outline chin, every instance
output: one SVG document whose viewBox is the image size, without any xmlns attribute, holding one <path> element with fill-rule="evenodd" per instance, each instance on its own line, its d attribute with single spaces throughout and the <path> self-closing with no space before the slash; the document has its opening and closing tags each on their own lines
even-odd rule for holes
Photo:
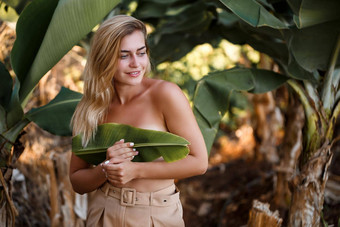
<svg viewBox="0 0 340 227">
<path fill-rule="evenodd" d="M 135 78 L 132 78 L 127 81 L 126 80 L 126 84 L 132 85 L 132 86 L 141 84 L 143 79 L 143 76 Z"/>
</svg>

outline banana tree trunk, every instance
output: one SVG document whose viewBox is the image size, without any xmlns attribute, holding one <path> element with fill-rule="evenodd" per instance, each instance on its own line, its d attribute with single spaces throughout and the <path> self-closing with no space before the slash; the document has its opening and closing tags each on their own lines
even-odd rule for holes
<svg viewBox="0 0 340 227">
<path fill-rule="evenodd" d="M 12 173 L 12 169 L 8 168 L 2 168 L 0 172 L 0 181 L 1 179 L 0 190 L 0 226 L 14 226 L 15 222 L 15 218 L 18 214 L 18 212 L 15 207 L 12 200 L 12 190 L 11 183 Z"/>
<path fill-rule="evenodd" d="M 272 212 L 269 207 L 270 205 L 267 203 L 263 203 L 257 200 L 254 200 L 253 203 L 252 209 L 250 210 L 248 223 L 247 224 L 248 227 L 280 227 L 282 224 L 283 220 L 279 216 L 279 215 L 278 211 Z"/>
<path fill-rule="evenodd" d="M 22 153 L 24 149 L 20 139 L 23 134 L 24 133 L 20 133 L 25 126 L 29 123 L 25 120 L 20 122 L 14 127 L 7 131 L 8 132 L 7 136 L 11 139 L 6 138 L 1 134 L 0 151 L 1 156 L 0 160 L 8 165 L 1 167 L 0 176 L 0 226 L 15 226 L 15 217 L 19 214 L 13 202 L 12 197 L 12 181 L 13 165 Z M 16 138 L 14 143 L 10 141 L 13 141 L 13 137 Z"/>
<path fill-rule="evenodd" d="M 332 159 L 331 145 L 327 140 L 309 159 L 302 167 L 300 173 L 294 176 L 291 182 L 293 186 L 292 199 L 289 216 L 289 221 L 288 226 L 292 226 L 296 227 L 303 226 L 320 226 L 320 218 L 323 207 L 325 186 L 328 178 L 328 169 Z"/>
<path fill-rule="evenodd" d="M 275 189 L 274 194 L 273 202 L 277 208 L 281 211 L 281 217 L 283 217 L 284 212 L 288 210 L 291 199 L 291 192 L 288 184 L 292 176 L 296 170 L 297 161 L 301 153 L 302 147 L 302 130 L 304 123 L 304 114 L 303 109 L 301 105 L 297 100 L 293 94 L 289 103 L 288 109 L 289 110 L 286 116 L 285 135 L 280 151 L 281 157 L 280 165 L 275 168 L 277 175 L 277 181 Z"/>
<path fill-rule="evenodd" d="M 267 93 L 254 95 L 252 99 L 255 113 L 255 118 L 256 126 L 253 127 L 256 128 L 255 137 L 257 141 L 257 146 L 255 152 L 256 159 L 261 160 L 266 160 L 272 163 L 277 163 L 279 159 L 277 151 L 276 143 L 277 138 L 275 135 L 278 129 L 281 125 L 281 114 L 278 110 L 275 103 L 272 91 Z"/>
</svg>

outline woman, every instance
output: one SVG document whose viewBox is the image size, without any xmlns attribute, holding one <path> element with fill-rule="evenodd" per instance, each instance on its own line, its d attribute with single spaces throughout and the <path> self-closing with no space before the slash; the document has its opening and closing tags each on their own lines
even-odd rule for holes
<svg viewBox="0 0 340 227">
<path fill-rule="evenodd" d="M 182 215 L 182 207 L 173 180 L 206 173 L 207 165 L 207 154 L 205 143 L 190 106 L 186 98 L 178 86 L 169 82 L 149 78 L 145 76 L 150 70 L 149 51 L 146 40 L 147 35 L 145 25 L 140 21 L 130 16 L 118 15 L 104 22 L 97 31 L 93 39 L 84 74 L 84 95 L 77 107 L 73 117 L 73 134 L 83 133 L 83 147 L 87 144 L 96 132 L 97 124 L 112 122 L 129 125 L 140 128 L 171 132 L 187 139 L 191 143 L 188 157 L 172 163 L 166 163 L 161 159 L 151 162 L 134 162 L 130 161 L 139 153 L 133 147 L 133 141 L 120 140 L 107 150 L 107 160 L 100 165 L 93 167 L 72 153 L 70 168 L 70 179 L 74 190 L 81 194 L 96 190 L 94 198 L 90 201 L 86 226 L 184 226 Z"/>
</svg>

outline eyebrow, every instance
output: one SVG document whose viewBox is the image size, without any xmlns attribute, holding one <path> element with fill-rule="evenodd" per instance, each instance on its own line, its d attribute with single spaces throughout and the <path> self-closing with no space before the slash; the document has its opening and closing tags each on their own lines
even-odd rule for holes
<svg viewBox="0 0 340 227">
<path fill-rule="evenodd" d="M 147 47 L 145 46 L 141 47 L 136 50 L 139 51 Z M 121 50 L 121 52 L 128 52 L 129 53 L 131 51 L 127 50 Z"/>
</svg>

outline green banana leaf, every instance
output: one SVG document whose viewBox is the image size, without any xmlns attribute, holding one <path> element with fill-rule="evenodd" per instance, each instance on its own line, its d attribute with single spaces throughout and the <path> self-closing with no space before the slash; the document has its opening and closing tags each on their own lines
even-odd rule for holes
<svg viewBox="0 0 340 227">
<path fill-rule="evenodd" d="M 1 5 L 0 3 L 0 20 L 10 22 L 15 22 L 17 21 L 19 16 L 18 15 L 15 9 L 10 6 L 6 4 L 2 3 Z"/>
<path fill-rule="evenodd" d="M 72 138 L 72 152 L 79 157 L 91 164 L 97 165 L 106 159 L 106 150 L 116 142 L 123 138 L 127 142 L 134 142 L 134 147 L 140 153 L 132 160 L 138 162 L 149 162 L 161 157 L 167 162 L 173 162 L 182 159 L 188 155 L 189 151 L 188 147 L 189 143 L 186 139 L 168 132 L 142 129 L 123 124 L 109 123 L 98 125 L 98 130 L 94 139 L 90 141 L 85 149 L 82 145 L 82 137 L 80 134 Z"/>
<path fill-rule="evenodd" d="M 19 16 L 21 12 L 22 12 L 26 5 L 30 3 L 31 2 L 33 1 L 31 0 L 2 0 L 2 2 L 6 4 L 10 8 L 14 9 Z"/>
<path fill-rule="evenodd" d="M 7 128 L 10 128 L 16 124 L 17 124 L 17 122 L 23 119 L 24 112 L 19 101 L 19 95 L 20 83 L 17 77 L 15 77 L 14 80 L 14 85 L 12 91 L 11 96 L 7 109 L 6 108 L 7 114 L 6 120 L 7 124 Z"/>
<path fill-rule="evenodd" d="M 169 8 L 169 4 L 165 2 L 156 3 L 152 2 L 143 2 L 140 4 L 138 4 L 138 11 L 132 16 L 134 16 L 140 19 L 156 18 L 160 17 L 164 15 L 167 9 L 168 6 Z"/>
<path fill-rule="evenodd" d="M 5 66 L 1 61 L 0 64 L 0 76 L 1 80 L 0 87 L 0 105 L 4 106 L 2 107 L 7 107 L 10 101 L 12 91 L 13 81 L 12 77 L 11 76 Z"/>
<path fill-rule="evenodd" d="M 286 34 L 287 44 L 290 52 L 294 57 L 297 63 L 305 70 L 309 72 L 312 72 L 316 70 L 326 71 L 329 66 L 329 60 L 334 50 L 334 46 L 336 45 L 338 37 L 340 33 L 340 20 L 336 20 L 305 28 L 301 29 L 292 29 Z M 338 58 L 336 65 L 339 66 L 340 64 L 340 58 Z"/>
<path fill-rule="evenodd" d="M 7 128 L 6 125 L 6 112 L 2 105 L 0 105 L 0 134 L 4 132 L 4 130 L 5 132 Z"/>
<path fill-rule="evenodd" d="M 83 94 L 68 89 L 64 87 L 62 87 L 58 95 L 51 101 L 47 104 L 38 108 L 34 108 L 29 111 L 25 116 L 29 120 L 34 122 L 41 128 L 53 134 L 61 136 L 72 136 L 72 131 L 70 127 L 70 121 L 75 109 L 81 98 Z"/>
<path fill-rule="evenodd" d="M 251 25 L 255 27 L 268 26 L 270 27 L 280 29 L 284 29 L 288 26 L 276 17 L 270 12 L 265 9 L 261 4 L 254 0 L 220 0 L 221 4 L 222 3 L 243 20 Z"/>
<path fill-rule="evenodd" d="M 118 0 L 58 0 L 52 0 L 48 1 L 44 0 L 35 0 L 27 6 L 20 16 L 17 25 L 17 37 L 11 54 L 12 66 L 21 83 L 20 96 L 20 102 L 25 103 L 27 97 L 35 86 L 44 75 L 50 69 L 81 39 L 92 30 L 92 28 L 100 22 L 119 2 Z"/>
<path fill-rule="evenodd" d="M 298 28 L 303 28 L 320 24 L 326 22 L 340 19 L 339 9 L 340 9 L 340 0 L 328 0 L 325 2 L 318 0 L 301 0 L 299 5 L 297 1 L 288 0 L 289 3 L 295 14 L 294 17 L 294 21 Z"/>
<path fill-rule="evenodd" d="M 165 23 L 164 21 L 163 29 L 160 29 L 160 32 L 162 35 L 175 33 L 184 31 L 188 33 L 195 33 L 202 32 L 206 30 L 210 24 L 214 16 L 213 16 L 211 12 L 202 9 L 206 7 L 205 3 L 201 1 L 197 1 L 189 6 L 169 7 L 167 14 L 169 18 Z M 182 18 L 179 21 L 178 18 Z"/>
<path fill-rule="evenodd" d="M 207 150 L 209 153 L 215 137 L 217 133 L 220 121 L 226 112 L 228 107 L 230 98 L 234 91 L 245 91 L 253 93 L 264 93 L 276 89 L 287 81 L 288 77 L 271 71 L 259 69 L 237 68 L 211 73 L 204 77 L 198 82 L 193 99 L 193 111 L 205 141 Z"/>
</svg>

